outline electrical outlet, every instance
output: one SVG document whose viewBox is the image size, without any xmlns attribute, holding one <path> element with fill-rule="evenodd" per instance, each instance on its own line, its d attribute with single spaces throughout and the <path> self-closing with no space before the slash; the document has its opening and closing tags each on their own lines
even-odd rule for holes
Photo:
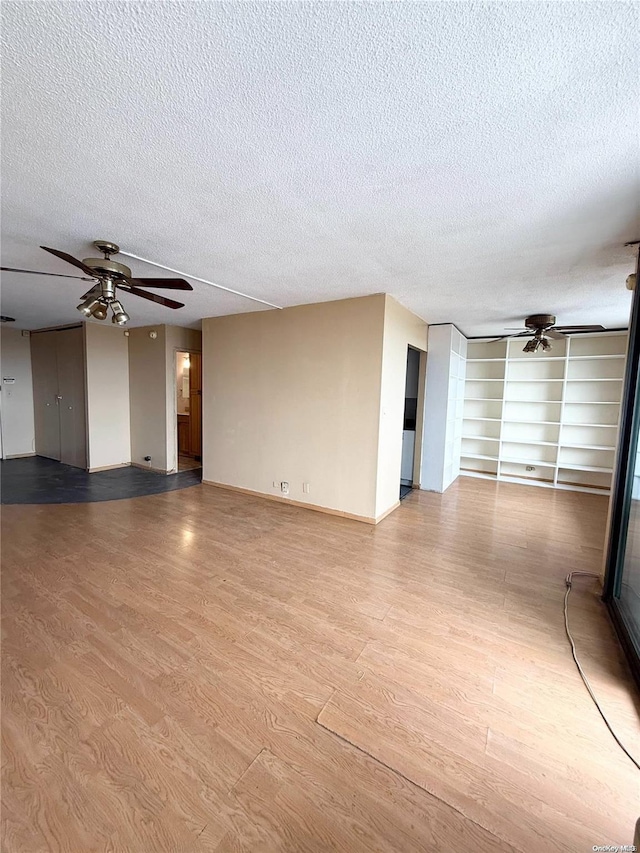
<svg viewBox="0 0 640 853">
<path fill-rule="evenodd" d="M 526 471 L 535 471 L 535 466 L 527 465 L 526 467 Z"/>
<path fill-rule="evenodd" d="M 282 481 L 281 486 L 280 486 L 282 494 L 289 494 L 289 483 L 285 481 Z"/>
<path fill-rule="evenodd" d="M 303 493 L 308 494 L 310 493 L 310 485 L 308 482 L 304 482 L 306 483 L 303 483 Z"/>
</svg>

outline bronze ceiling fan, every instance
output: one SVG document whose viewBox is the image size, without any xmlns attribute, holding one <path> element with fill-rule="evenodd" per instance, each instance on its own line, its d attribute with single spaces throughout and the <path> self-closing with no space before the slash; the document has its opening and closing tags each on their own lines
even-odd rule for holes
<svg viewBox="0 0 640 853">
<path fill-rule="evenodd" d="M 569 334 L 611 331 L 600 325 L 556 325 L 556 316 L 548 314 L 540 314 L 527 317 L 524 322 L 525 328 L 521 330 L 514 330 L 513 334 L 504 335 L 494 339 L 494 342 L 512 338 L 525 337 L 532 337 L 526 342 L 523 352 L 536 352 L 541 346 L 544 351 L 551 350 L 552 346 L 549 339 L 563 339 Z"/>
<path fill-rule="evenodd" d="M 119 248 L 114 242 L 98 240 L 92 244 L 105 256 L 101 258 L 85 258 L 82 262 L 64 251 L 41 246 L 41 248 L 78 268 L 86 274 L 81 277 L 47 272 L 0 267 L 4 271 L 73 278 L 86 281 L 93 281 L 93 286 L 81 297 L 82 301 L 76 308 L 83 316 L 101 320 L 106 319 L 110 307 L 112 311 L 112 322 L 121 326 L 125 325 L 130 318 L 124 309 L 116 294 L 117 289 L 149 300 L 168 308 L 177 309 L 184 307 L 183 303 L 147 291 L 141 288 L 154 287 L 152 288 L 190 291 L 194 289 L 185 279 L 153 278 L 133 278 L 129 267 L 112 260 L 110 256 L 119 253 Z"/>
</svg>

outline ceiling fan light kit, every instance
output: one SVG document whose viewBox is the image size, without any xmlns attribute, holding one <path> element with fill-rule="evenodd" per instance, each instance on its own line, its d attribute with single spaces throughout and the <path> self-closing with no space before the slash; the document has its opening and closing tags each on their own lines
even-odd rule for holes
<svg viewBox="0 0 640 853">
<path fill-rule="evenodd" d="M 133 278 L 130 267 L 112 260 L 111 255 L 119 254 L 119 246 L 110 241 L 99 240 L 94 242 L 94 246 L 103 254 L 104 258 L 86 258 L 81 261 L 62 251 L 43 246 L 41 248 L 78 268 L 84 272 L 85 276 L 64 276 L 60 274 L 4 267 L 0 268 L 6 271 L 77 278 L 94 282 L 92 288 L 83 295 L 77 309 L 84 317 L 102 321 L 106 320 L 110 309 L 112 313 L 112 323 L 122 327 L 131 319 L 118 298 L 117 289 L 148 300 L 172 309 L 182 308 L 185 304 L 142 289 L 148 287 L 178 290 L 193 290 L 192 284 L 183 279 Z"/>
</svg>

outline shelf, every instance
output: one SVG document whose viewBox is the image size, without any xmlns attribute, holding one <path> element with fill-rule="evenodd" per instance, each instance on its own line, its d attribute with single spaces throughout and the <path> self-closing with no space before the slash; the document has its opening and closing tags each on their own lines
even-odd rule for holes
<svg viewBox="0 0 640 853">
<path fill-rule="evenodd" d="M 604 355 L 598 355 L 576 356 L 570 356 L 569 360 L 572 361 L 603 360 L 618 359 L 624 359 L 627 357 L 623 354 L 606 354 Z"/>
<path fill-rule="evenodd" d="M 583 449 L 598 450 L 613 451 L 617 448 L 615 446 L 607 445 L 598 445 L 578 444 L 561 442 L 559 447 L 566 448 L 572 448 Z"/>
<path fill-rule="evenodd" d="M 497 462 L 499 457 L 472 453 L 467 453 L 463 451 L 461 454 L 461 458 L 470 459 L 476 459 L 493 461 Z"/>
<path fill-rule="evenodd" d="M 508 358 L 509 362 L 523 362 L 536 363 L 529 357 L 518 357 L 514 358 Z M 543 362 L 553 361 L 557 362 L 566 360 L 566 356 L 556 356 L 554 357 L 545 357 Z"/>
<path fill-rule="evenodd" d="M 505 472 L 500 472 L 499 479 L 511 482 L 515 482 L 528 485 L 531 484 L 553 486 L 553 478 L 549 479 L 547 478 L 530 476 L 529 477 L 518 474 L 512 474 Z"/>
<path fill-rule="evenodd" d="M 505 462 L 515 464 L 519 464 L 527 466 L 542 467 L 553 468 L 558 467 L 557 462 L 552 462 L 540 460 L 534 460 L 522 458 L 505 457 L 501 457 L 500 460 L 501 463 Z M 588 469 L 592 471 L 597 469 Z M 567 468 L 570 466 L 562 466 Z"/>
<path fill-rule="evenodd" d="M 497 357 L 495 358 L 472 358 L 466 359 L 467 363 L 492 363 L 505 362 L 507 357 Z"/>
<path fill-rule="evenodd" d="M 463 416 L 463 420 L 487 421 L 494 422 L 498 422 L 498 423 L 502 420 L 499 418 L 493 418 L 477 417 L 471 416 L 469 417 Z"/>
<path fill-rule="evenodd" d="M 593 427 L 600 428 L 617 429 L 619 425 L 615 424 L 591 423 L 580 422 L 582 423 L 568 422 L 564 422 L 562 426 L 571 427 Z"/>
<path fill-rule="evenodd" d="M 556 467 L 559 469 L 590 472 L 595 473 L 601 473 L 612 474 L 614 469 L 608 468 L 592 466 L 586 466 L 569 463 L 557 463 Z"/>
<path fill-rule="evenodd" d="M 502 402 L 502 398 L 497 398 L 477 397 L 465 397 L 464 400 L 467 401 L 473 401 L 494 402 Z"/>
<path fill-rule="evenodd" d="M 560 421 L 550 421 L 518 420 L 507 418 L 503 418 L 504 423 L 515 424 L 535 424 L 556 425 L 560 425 Z M 559 400 L 554 402 L 560 402 Z"/>
<path fill-rule="evenodd" d="M 597 378 L 582 378 L 578 377 L 572 378 L 568 378 L 565 380 L 569 383 L 584 382 L 592 383 L 593 382 L 623 382 L 624 377 L 619 377 Z"/>
<path fill-rule="evenodd" d="M 508 383 L 524 383 L 528 384 L 537 383 L 545 383 L 552 382 L 556 383 L 566 381 L 562 378 L 545 378 L 541 379 L 527 378 L 507 378 L 506 381 Z M 589 380 L 578 380 L 581 381 L 591 381 Z M 488 381 L 487 379 L 482 381 Z"/>
<path fill-rule="evenodd" d="M 503 438 L 502 441 L 507 444 L 528 444 L 532 445 L 553 446 L 557 446 L 558 442 L 554 441 L 554 442 L 538 440 L 523 439 L 517 438 Z"/>
<path fill-rule="evenodd" d="M 471 469 L 467 469 L 461 468 L 459 473 L 464 476 L 474 477 L 479 479 L 496 480 L 498 475 L 490 473 L 476 471 Z"/>
<path fill-rule="evenodd" d="M 464 440 L 466 439 L 482 441 L 495 441 L 499 442 L 500 438 L 478 435 L 464 435 L 464 434 L 460 437 Z"/>
</svg>

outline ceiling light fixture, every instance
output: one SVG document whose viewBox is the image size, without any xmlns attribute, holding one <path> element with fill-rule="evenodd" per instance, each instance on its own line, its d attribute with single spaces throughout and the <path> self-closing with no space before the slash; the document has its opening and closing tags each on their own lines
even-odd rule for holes
<svg viewBox="0 0 640 853">
<path fill-rule="evenodd" d="M 539 332 L 530 340 L 526 343 L 523 349 L 524 353 L 536 352 L 541 346 L 544 352 L 552 349 L 551 343 L 547 337 L 546 338 L 542 332 Z"/>
<path fill-rule="evenodd" d="M 92 317 L 97 320 L 105 320 L 107 316 L 107 305 L 101 302 L 90 312 Z"/>
<path fill-rule="evenodd" d="M 101 304 L 101 299 L 99 295 L 95 294 L 92 290 L 81 303 L 77 306 L 77 310 L 86 317 L 90 317 L 93 313 Z"/>
<path fill-rule="evenodd" d="M 97 240 L 93 245 L 105 256 L 101 258 L 87 258 L 80 260 L 63 251 L 42 246 L 44 250 L 81 270 L 85 276 L 67 276 L 63 274 L 4 267 L 0 268 L 9 272 L 76 278 L 80 280 L 93 282 L 92 286 L 81 298 L 81 302 L 76 309 L 87 319 L 91 317 L 97 320 L 106 320 L 110 305 L 113 310 L 112 322 L 121 327 L 131 319 L 117 298 L 118 287 L 129 294 L 146 299 L 168 308 L 175 309 L 183 308 L 185 304 L 152 292 L 145 291 L 146 287 L 174 290 L 193 291 L 192 285 L 183 279 L 153 278 L 132 278 L 131 268 L 112 260 L 111 256 L 119 253 L 119 247 L 111 241 Z"/>
<path fill-rule="evenodd" d="M 113 312 L 112 323 L 122 326 L 128 322 L 130 318 L 124 309 L 121 303 L 117 300 L 114 300 L 109 304 Z"/>
</svg>

